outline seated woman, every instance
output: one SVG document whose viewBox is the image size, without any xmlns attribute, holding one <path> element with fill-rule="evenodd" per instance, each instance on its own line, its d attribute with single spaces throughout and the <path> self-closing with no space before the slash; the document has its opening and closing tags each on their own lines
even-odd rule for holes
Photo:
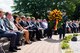
<svg viewBox="0 0 80 53">
<path fill-rule="evenodd" d="M 24 36 L 27 44 L 30 44 L 31 43 L 29 37 L 29 31 L 25 29 L 19 24 L 20 20 L 19 16 L 15 15 L 14 17 L 13 15 L 15 27 L 16 26 L 18 29 L 19 30 L 24 33 Z"/>
</svg>

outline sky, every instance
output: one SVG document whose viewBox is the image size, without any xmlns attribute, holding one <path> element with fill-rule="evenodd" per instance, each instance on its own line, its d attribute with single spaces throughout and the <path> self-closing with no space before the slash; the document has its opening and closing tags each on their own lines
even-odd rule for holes
<svg viewBox="0 0 80 53">
<path fill-rule="evenodd" d="M 0 8 L 1 8 L 6 12 L 12 12 L 12 10 L 10 6 L 13 6 L 13 0 L 0 0 Z"/>
</svg>

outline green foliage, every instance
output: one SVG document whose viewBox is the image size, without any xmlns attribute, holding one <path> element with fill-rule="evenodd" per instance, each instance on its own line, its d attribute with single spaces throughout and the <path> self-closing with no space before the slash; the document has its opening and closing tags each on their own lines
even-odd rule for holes
<svg viewBox="0 0 80 53">
<path fill-rule="evenodd" d="M 54 21 L 49 21 L 48 24 L 49 22 L 49 27 L 52 28 L 53 28 L 55 24 L 54 25 Z"/>
<path fill-rule="evenodd" d="M 48 12 L 49 11 L 53 10 L 54 9 L 65 10 L 67 13 L 68 17 L 71 17 L 72 19 L 72 16 L 76 8 L 76 5 L 80 3 L 80 0 L 14 0 L 15 6 L 11 7 L 14 8 L 14 12 L 20 13 L 21 12 L 25 14 L 28 13 L 33 14 L 31 15 L 37 18 L 45 18 L 43 17 L 47 18 Z"/>
<path fill-rule="evenodd" d="M 63 20 L 59 22 L 57 26 L 57 28 L 60 28 L 63 24 Z"/>
<path fill-rule="evenodd" d="M 69 43 L 70 39 L 71 41 L 72 35 L 67 35 L 69 36 L 66 36 L 62 42 L 63 43 Z"/>
<path fill-rule="evenodd" d="M 74 36 L 78 36 L 78 34 L 76 33 L 74 34 L 72 35 Z"/>
<path fill-rule="evenodd" d="M 61 43 L 61 47 L 62 49 L 66 49 L 69 48 L 69 44 L 68 44 L 71 39 L 73 36 L 72 35 L 68 35 L 68 37 L 67 35 Z"/>
<path fill-rule="evenodd" d="M 47 17 L 47 13 L 50 9 L 51 11 L 53 7 L 53 1 L 51 0 L 14 0 L 14 1 L 16 5 L 14 6 L 15 10 L 13 11 L 16 11 L 24 13 L 24 14 L 29 13 L 33 15 L 34 17 L 39 18 L 43 17 Z"/>
<path fill-rule="evenodd" d="M 68 43 L 70 42 L 68 40 L 64 40 L 61 42 Z"/>
<path fill-rule="evenodd" d="M 64 42 L 62 42 L 61 47 L 62 49 L 66 49 L 69 48 L 69 44 Z"/>
<path fill-rule="evenodd" d="M 77 0 L 77 4 L 75 1 L 76 4 L 76 7 L 74 13 L 73 12 L 74 20 L 79 20 L 80 18 L 80 1 Z"/>
<path fill-rule="evenodd" d="M 72 35 L 69 35 L 65 37 L 64 40 L 70 41 L 72 37 Z"/>
</svg>

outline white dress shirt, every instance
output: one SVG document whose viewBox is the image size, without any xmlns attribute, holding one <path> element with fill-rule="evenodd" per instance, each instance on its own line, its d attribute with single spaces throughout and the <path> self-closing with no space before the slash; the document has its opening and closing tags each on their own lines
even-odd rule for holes
<svg viewBox="0 0 80 53">
<path fill-rule="evenodd" d="M 47 29 L 48 27 L 48 23 L 46 22 L 42 22 L 44 29 Z"/>
<path fill-rule="evenodd" d="M 12 26 L 13 30 L 19 31 L 18 30 L 14 23 L 12 22 L 14 21 L 9 21 Z"/>
</svg>

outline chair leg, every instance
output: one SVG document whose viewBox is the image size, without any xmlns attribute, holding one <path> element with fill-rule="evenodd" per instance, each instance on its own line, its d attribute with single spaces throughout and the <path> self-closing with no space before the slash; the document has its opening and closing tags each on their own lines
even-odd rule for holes
<svg viewBox="0 0 80 53">
<path fill-rule="evenodd" d="M 1 44 L 0 47 L 0 53 L 5 53 L 4 49 L 3 48 L 3 44 Z"/>
</svg>

